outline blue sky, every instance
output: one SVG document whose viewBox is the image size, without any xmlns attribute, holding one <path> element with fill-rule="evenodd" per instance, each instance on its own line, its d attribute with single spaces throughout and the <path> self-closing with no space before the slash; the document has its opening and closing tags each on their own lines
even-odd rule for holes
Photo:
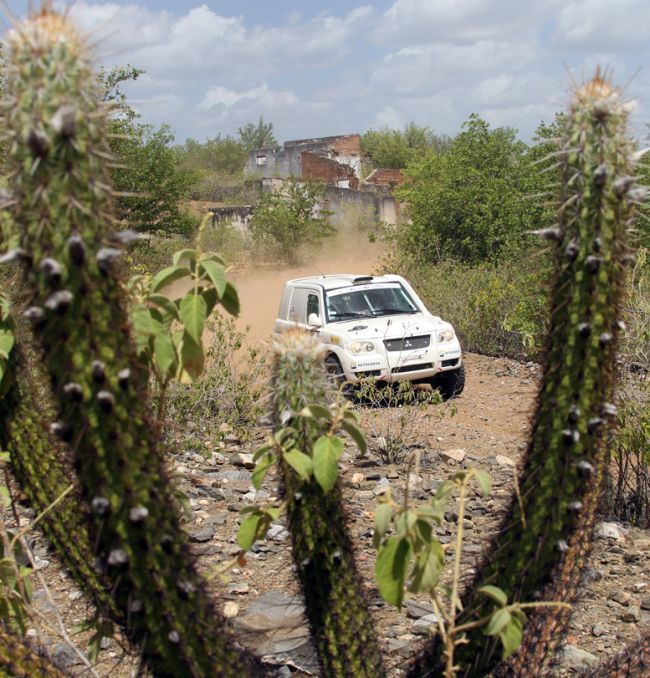
<svg viewBox="0 0 650 678">
<path fill-rule="evenodd" d="M 495 124 L 515 127 L 526 141 L 542 119 L 549 120 L 565 105 L 572 80 L 583 80 L 599 64 L 610 67 L 617 83 L 626 84 L 626 94 L 640 103 L 634 115 L 635 130 L 640 137 L 650 119 L 650 2 L 646 0 L 518 0 L 423 0 L 317 1 L 223 0 L 200 3 L 192 1 L 114 0 L 107 2 L 66 2 L 75 21 L 98 41 L 97 61 L 104 66 L 131 64 L 145 70 L 145 74 L 126 91 L 146 122 L 171 124 L 179 142 L 190 136 L 200 141 L 220 133 L 236 135 L 238 127 L 261 116 L 272 122 L 279 140 L 349 133 L 383 126 L 400 127 L 411 121 L 432 127 L 436 132 L 453 135 L 473 111 Z M 25 13 L 28 2 L 8 0 L 9 8 L 19 16 Z"/>
</svg>

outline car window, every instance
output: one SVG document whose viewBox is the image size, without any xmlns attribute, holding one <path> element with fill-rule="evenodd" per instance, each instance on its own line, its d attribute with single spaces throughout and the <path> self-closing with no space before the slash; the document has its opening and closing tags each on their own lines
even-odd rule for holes
<svg viewBox="0 0 650 678">
<path fill-rule="evenodd" d="M 307 303 L 306 320 L 308 320 L 310 315 L 313 313 L 320 317 L 319 299 L 316 294 L 309 294 L 307 299 Z"/>
</svg>

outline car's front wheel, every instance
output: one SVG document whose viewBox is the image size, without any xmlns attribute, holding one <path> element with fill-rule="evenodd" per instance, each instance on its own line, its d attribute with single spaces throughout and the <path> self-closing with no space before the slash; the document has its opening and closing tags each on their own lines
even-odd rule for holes
<svg viewBox="0 0 650 678">
<path fill-rule="evenodd" d="M 439 391 L 444 400 L 450 399 L 459 395 L 463 392 L 465 384 L 465 369 L 463 365 L 457 370 L 442 372 L 432 378 L 430 382 L 433 389 Z"/>
<path fill-rule="evenodd" d="M 342 390 L 345 394 L 346 390 L 346 378 L 341 364 L 337 356 L 333 354 L 329 354 L 325 360 L 325 369 L 331 384 L 337 390 Z"/>
</svg>

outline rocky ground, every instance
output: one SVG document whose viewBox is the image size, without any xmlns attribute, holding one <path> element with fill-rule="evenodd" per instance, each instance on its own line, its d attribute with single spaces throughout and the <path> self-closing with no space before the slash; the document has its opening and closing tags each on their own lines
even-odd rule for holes
<svg viewBox="0 0 650 678">
<path fill-rule="evenodd" d="M 507 360 L 467 355 L 467 388 L 462 397 L 448 404 L 421 408 L 398 407 L 374 409 L 358 405 L 371 446 L 368 458 L 358 458 L 351 447 L 343 457 L 342 483 L 358 560 L 391 674 L 395 676 L 428 632 L 432 610 L 426 599 L 410 600 L 401 612 L 382 603 L 374 583 L 373 512 L 377 497 L 389 487 L 397 494 L 403 491 L 407 473 L 406 459 L 417 451 L 421 464 L 410 484 L 415 498 L 426 499 L 442 481 L 459 469 L 474 466 L 487 470 L 493 478 L 494 490 L 488 499 L 472 495 L 464 524 L 466 537 L 463 553 L 464 574 L 469 576 L 513 491 L 513 473 L 524 445 L 538 377 L 538 367 Z M 277 496 L 277 481 L 270 475 L 259 492 L 255 492 L 250 481 L 250 458 L 255 442 L 242 446 L 233 434 L 227 437 L 209 459 L 190 450 L 177 455 L 173 461 L 179 488 L 187 495 L 192 510 L 186 525 L 201 568 L 211 577 L 223 611 L 246 644 L 279 668 L 279 675 L 317 675 L 317 666 L 309 640 L 292 565 L 288 535 L 282 524 L 273 525 L 266 540 L 256 543 L 244 566 L 232 569 L 226 582 L 218 577 L 223 564 L 238 553 L 236 535 L 241 508 L 256 503 L 269 503 Z M 650 532 L 616 524 L 602 523 L 600 527 L 557 675 L 571 673 L 617 651 L 650 627 Z M 59 619 L 69 629 L 85 619 L 90 613 L 82 595 L 70 581 L 38 535 L 33 537 L 41 577 L 50 590 L 48 596 L 42 583 L 35 582 L 35 606 L 51 624 Z M 95 671 L 100 676 L 127 676 L 137 664 L 137 659 L 125 652 L 117 638 L 105 638 Z M 55 655 L 76 674 L 89 674 L 69 646 L 50 629 L 41 629 Z M 453 541 L 458 516 L 452 505 L 437 536 L 444 544 Z M 82 648 L 90 635 L 86 633 L 74 638 Z"/>
</svg>

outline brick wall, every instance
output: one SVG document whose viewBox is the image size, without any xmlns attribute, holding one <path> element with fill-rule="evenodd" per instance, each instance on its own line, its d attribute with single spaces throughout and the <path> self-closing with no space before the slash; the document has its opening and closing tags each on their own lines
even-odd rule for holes
<svg viewBox="0 0 650 678">
<path fill-rule="evenodd" d="M 377 168 L 363 181 L 365 183 L 390 187 L 402 186 L 404 183 L 404 178 L 400 169 Z"/>
<path fill-rule="evenodd" d="M 361 156 L 361 138 L 359 134 L 354 134 L 352 135 L 347 135 L 335 138 L 329 143 L 327 145 L 339 154 L 346 156 L 354 155 Z"/>
<path fill-rule="evenodd" d="M 302 164 L 302 179 L 323 181 L 329 184 L 335 185 L 340 181 L 349 181 L 349 187 L 353 189 L 358 189 L 359 182 L 352 168 L 347 165 L 342 164 L 334 160 L 305 151 L 301 154 Z"/>
</svg>

